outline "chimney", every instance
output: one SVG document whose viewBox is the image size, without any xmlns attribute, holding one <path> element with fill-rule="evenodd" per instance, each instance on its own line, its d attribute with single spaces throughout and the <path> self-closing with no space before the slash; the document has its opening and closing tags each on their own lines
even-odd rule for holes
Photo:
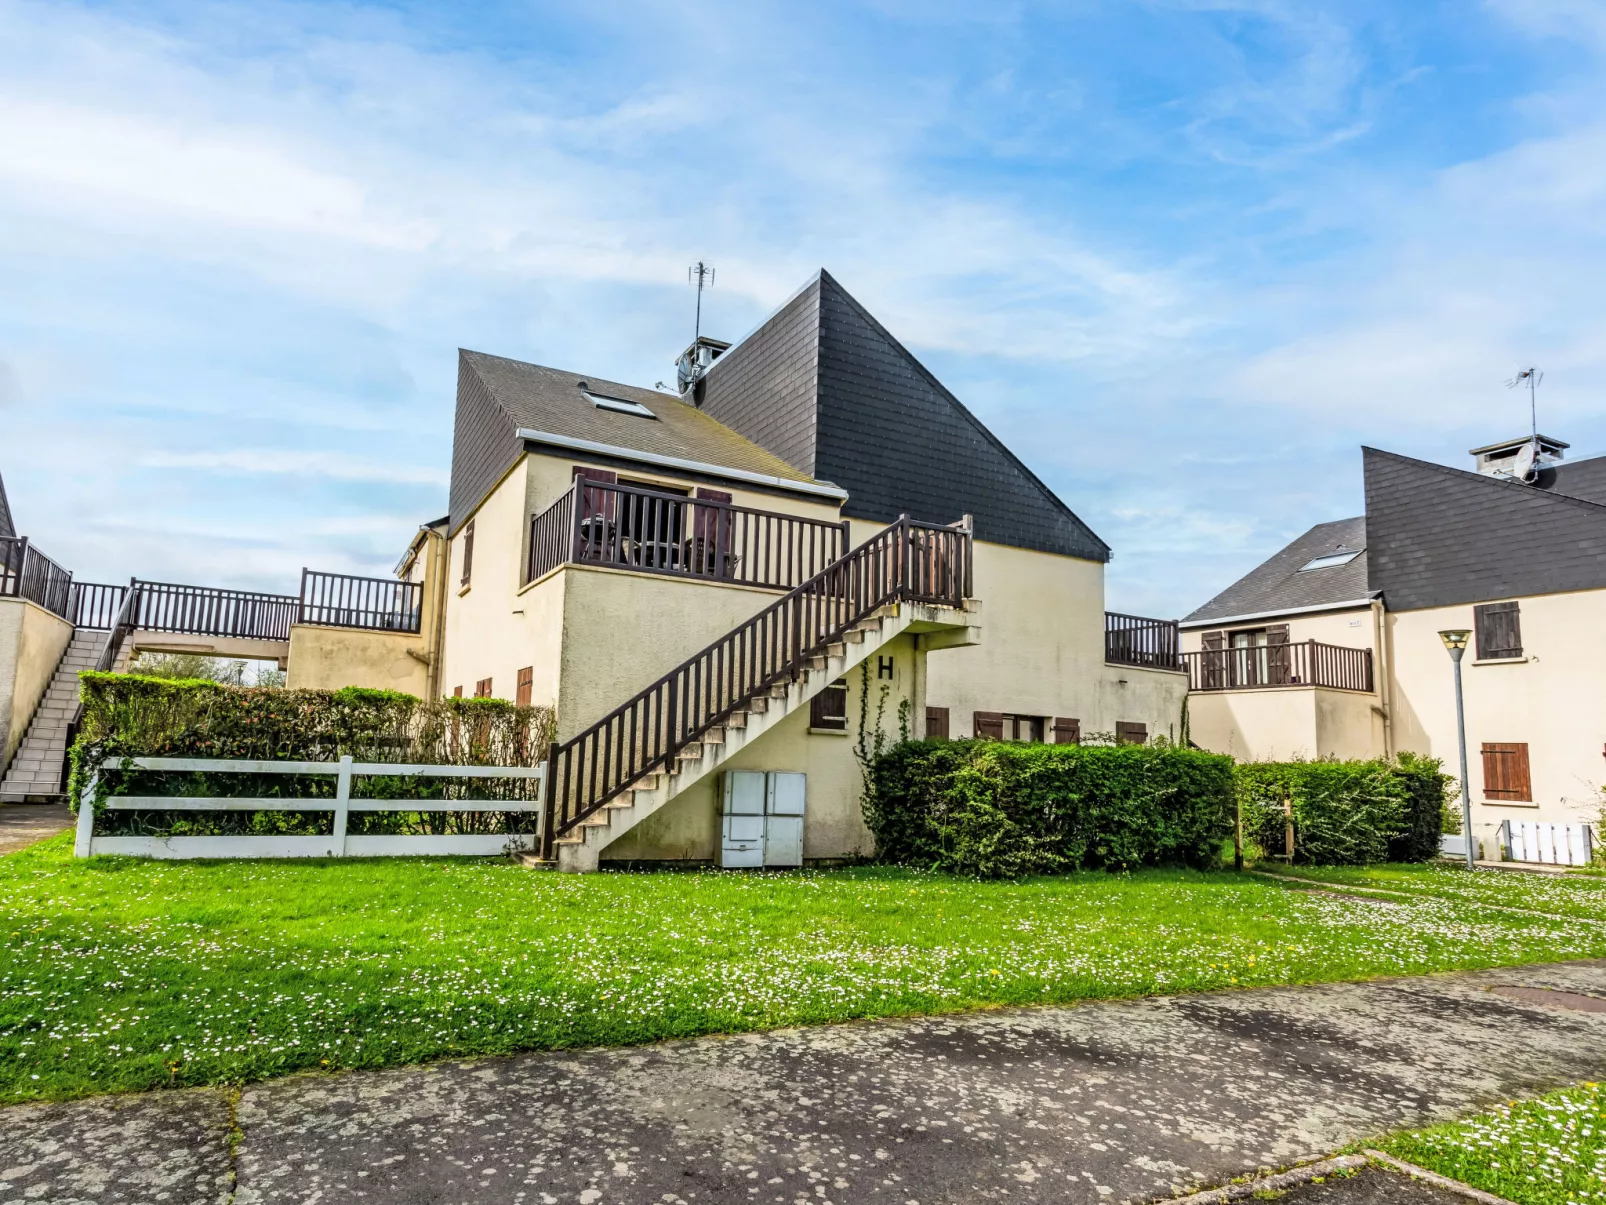
<svg viewBox="0 0 1606 1205">
<path fill-rule="evenodd" d="M 699 335 L 677 360 L 677 379 L 682 399 L 706 373 L 716 359 L 730 347 L 730 343 Z"/>
<path fill-rule="evenodd" d="M 1541 469 L 1552 467 L 1564 457 L 1564 451 L 1570 444 L 1542 435 L 1520 437 L 1472 449 L 1469 453 L 1474 457 L 1476 471 L 1483 475 L 1521 480 L 1528 479 L 1528 475 Z M 1531 458 L 1522 454 L 1531 445 L 1536 446 Z"/>
</svg>

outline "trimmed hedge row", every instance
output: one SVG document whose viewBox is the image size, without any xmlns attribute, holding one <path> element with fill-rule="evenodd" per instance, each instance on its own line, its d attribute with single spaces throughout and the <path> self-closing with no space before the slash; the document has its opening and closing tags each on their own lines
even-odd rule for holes
<svg viewBox="0 0 1606 1205">
<path fill-rule="evenodd" d="M 1282 855 L 1286 846 L 1286 826 L 1291 811 L 1294 828 L 1294 862 L 1317 865 L 1353 865 L 1384 861 L 1423 862 L 1438 856 L 1449 779 L 1438 760 L 1403 753 L 1395 760 L 1320 761 L 1242 764 L 1237 767 L 1236 776 L 1246 840 L 1254 840 L 1267 854 Z"/>
<path fill-rule="evenodd" d="M 353 687 L 334 691 L 230 686 L 204 679 L 173 679 L 89 672 L 81 675 L 84 716 L 72 753 L 71 796 L 75 804 L 85 783 L 97 775 L 96 804 L 110 794 L 163 794 L 331 797 L 335 788 L 332 776 L 271 776 L 209 773 L 101 772 L 108 760 L 136 756 L 332 761 L 348 754 L 358 761 L 430 764 L 535 766 L 546 757 L 555 724 L 550 707 L 519 707 L 504 700 L 444 698 L 427 702 L 409 694 Z M 353 783 L 353 796 L 399 800 L 484 798 L 487 813 L 351 813 L 351 832 L 449 832 L 522 831 L 536 822 L 533 814 L 492 812 L 498 800 L 526 798 L 529 780 L 423 780 L 401 776 L 360 778 Z M 330 824 L 329 812 L 118 812 L 97 815 L 97 831 L 180 833 L 317 833 Z"/>
<path fill-rule="evenodd" d="M 1234 822 L 1232 759 L 1169 745 L 1125 746 L 1022 744 L 984 740 L 912 740 L 892 747 L 870 763 L 864 810 L 880 859 L 986 878 L 1052 873 L 1088 868 L 1126 869 L 1163 863 L 1205 867 L 1216 862 Z"/>
</svg>

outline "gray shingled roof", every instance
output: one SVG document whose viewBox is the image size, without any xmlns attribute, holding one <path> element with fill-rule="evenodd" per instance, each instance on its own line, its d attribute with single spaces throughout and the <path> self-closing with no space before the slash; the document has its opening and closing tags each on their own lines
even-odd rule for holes
<svg viewBox="0 0 1606 1205">
<path fill-rule="evenodd" d="M 1369 598 L 1365 516 L 1316 525 L 1185 618 L 1184 623 L 1213 622 L 1243 616 L 1279 613 Z M 1305 571 L 1301 568 L 1312 559 L 1341 551 L 1361 551 L 1361 555 L 1344 565 Z"/>
<path fill-rule="evenodd" d="M 1573 496 L 1365 447 L 1363 451 L 1371 585 L 1381 591 L 1389 610 L 1399 611 L 1606 587 L 1606 506 Z"/>
<path fill-rule="evenodd" d="M 1606 456 L 1598 456 L 1587 459 L 1559 464 L 1554 469 L 1554 480 L 1548 487 L 1551 492 L 1585 500 L 1599 504 L 1606 504 Z"/>
<path fill-rule="evenodd" d="M 515 432 L 525 429 L 803 483 L 816 480 L 728 427 L 669 394 L 612 381 L 594 375 L 557 369 L 463 349 L 460 353 L 459 386 L 450 499 L 451 528 L 455 532 L 525 449 Z M 644 405 L 656 417 L 650 418 L 597 407 L 586 395 L 582 382 L 594 393 Z"/>
</svg>

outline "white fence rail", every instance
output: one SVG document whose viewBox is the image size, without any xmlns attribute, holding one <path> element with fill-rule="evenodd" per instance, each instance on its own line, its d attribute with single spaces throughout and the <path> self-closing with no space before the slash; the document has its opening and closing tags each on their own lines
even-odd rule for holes
<svg viewBox="0 0 1606 1205">
<path fill-rule="evenodd" d="M 1590 825 L 1517 821 L 1506 819 L 1501 825 L 1501 842 L 1509 858 L 1515 861 L 1577 866 L 1590 865 L 1592 858 L 1593 833 Z"/>
<path fill-rule="evenodd" d="M 98 781 L 91 779 L 80 800 L 74 855 L 121 854 L 167 859 L 368 856 L 495 855 L 538 846 L 539 834 L 347 834 L 350 812 L 523 812 L 543 815 L 546 767 L 465 766 L 356 762 L 348 755 L 336 762 L 306 762 L 154 757 L 124 758 L 101 769 L 289 775 L 330 775 L 337 780 L 333 798 L 158 796 L 110 796 L 103 810 L 334 812 L 332 831 L 329 835 L 232 835 L 210 836 L 94 835 L 93 799 Z M 408 800 L 351 798 L 351 779 L 364 776 L 479 779 L 536 779 L 535 800 Z"/>
</svg>

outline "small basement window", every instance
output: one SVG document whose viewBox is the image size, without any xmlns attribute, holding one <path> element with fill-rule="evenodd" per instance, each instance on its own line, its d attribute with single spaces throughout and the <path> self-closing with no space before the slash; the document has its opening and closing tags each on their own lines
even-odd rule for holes
<svg viewBox="0 0 1606 1205">
<path fill-rule="evenodd" d="M 656 417 L 651 410 L 641 403 L 605 395 L 596 394 L 586 390 L 584 395 L 598 408 L 635 415 L 656 420 Z"/>
<path fill-rule="evenodd" d="M 1313 558 L 1301 567 L 1297 572 L 1304 572 L 1340 566 L 1351 562 L 1360 555 L 1360 550 L 1355 551 L 1342 551 Z"/>
</svg>

